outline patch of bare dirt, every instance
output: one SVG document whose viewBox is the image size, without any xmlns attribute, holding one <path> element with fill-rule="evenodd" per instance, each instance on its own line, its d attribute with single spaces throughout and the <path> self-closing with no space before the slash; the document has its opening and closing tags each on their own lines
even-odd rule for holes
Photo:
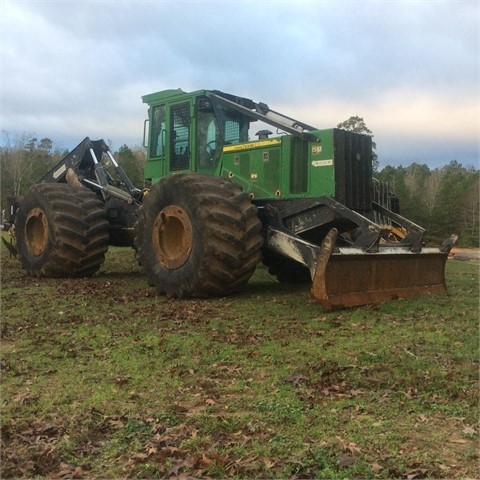
<svg viewBox="0 0 480 480">
<path fill-rule="evenodd" d="M 465 248 L 455 247 L 450 251 L 449 259 L 460 260 L 471 260 L 480 259 L 480 248 Z"/>
</svg>

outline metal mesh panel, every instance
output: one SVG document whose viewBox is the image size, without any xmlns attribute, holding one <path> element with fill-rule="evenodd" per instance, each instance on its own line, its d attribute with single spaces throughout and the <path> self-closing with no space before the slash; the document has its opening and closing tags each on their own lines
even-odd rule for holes
<svg viewBox="0 0 480 480">
<path fill-rule="evenodd" d="M 185 104 L 172 107 L 172 113 L 173 125 L 171 143 L 171 147 L 170 170 L 174 171 L 179 170 L 188 169 L 189 165 L 189 133 L 190 127 L 189 104 Z"/>
<path fill-rule="evenodd" d="M 227 144 L 238 143 L 240 138 L 240 130 L 239 123 L 234 121 L 228 120 L 225 123 L 225 143 Z"/>
<path fill-rule="evenodd" d="M 265 185 L 273 190 L 280 188 L 280 149 L 272 149 L 264 153 L 264 177 Z"/>
</svg>

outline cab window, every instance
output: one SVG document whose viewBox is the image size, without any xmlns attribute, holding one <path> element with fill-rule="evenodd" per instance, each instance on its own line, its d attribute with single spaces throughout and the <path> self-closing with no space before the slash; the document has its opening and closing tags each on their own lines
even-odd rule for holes
<svg viewBox="0 0 480 480">
<path fill-rule="evenodd" d="M 199 166 L 202 167 L 210 167 L 215 165 L 220 153 L 220 140 L 219 131 L 215 116 L 212 111 L 200 111 L 198 115 L 197 130 L 197 151 Z"/>
<path fill-rule="evenodd" d="M 160 157 L 164 155 L 165 143 L 165 105 L 153 107 L 152 116 L 151 138 L 150 147 L 150 157 L 155 158 Z"/>
</svg>

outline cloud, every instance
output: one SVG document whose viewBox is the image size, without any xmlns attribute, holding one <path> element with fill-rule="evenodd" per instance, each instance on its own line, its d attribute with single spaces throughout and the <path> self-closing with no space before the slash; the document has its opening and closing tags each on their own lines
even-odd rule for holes
<svg viewBox="0 0 480 480">
<path fill-rule="evenodd" d="M 141 99 L 141 95 L 169 88 L 181 88 L 185 90 L 218 89 L 266 102 L 273 108 L 320 127 L 334 126 L 352 115 L 363 116 L 388 161 L 395 158 L 399 137 L 411 139 L 401 145 L 424 145 L 426 162 L 431 148 L 432 159 L 446 149 L 433 149 L 440 137 L 458 148 L 458 160 L 478 158 L 478 57 L 479 8 L 476 2 L 365 2 L 188 1 L 149 2 L 145 1 L 21 1 L 3 0 L 2 5 L 2 80 L 1 89 L 2 129 L 15 133 L 33 131 L 70 147 L 86 135 L 110 138 L 114 145 L 138 145 L 141 141 L 146 108 Z"/>
</svg>

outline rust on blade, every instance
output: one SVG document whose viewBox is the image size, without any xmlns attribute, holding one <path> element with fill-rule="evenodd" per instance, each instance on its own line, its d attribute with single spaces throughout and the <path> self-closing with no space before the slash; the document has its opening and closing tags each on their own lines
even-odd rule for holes
<svg viewBox="0 0 480 480">
<path fill-rule="evenodd" d="M 325 237 L 322 242 L 319 257 L 318 255 L 311 291 L 313 295 L 322 305 L 325 310 L 331 310 L 332 306 L 329 300 L 326 285 L 327 266 L 335 245 L 338 234 L 338 229 L 332 228 Z"/>
<path fill-rule="evenodd" d="M 312 288 L 312 293 L 326 310 L 372 304 L 376 304 L 393 299 L 405 298 L 442 292 L 446 290 L 445 277 L 445 264 L 448 257 L 447 253 L 432 249 L 419 253 L 391 251 L 387 249 L 380 253 L 366 253 L 358 254 L 332 253 L 334 247 L 328 244 L 330 240 L 326 241 L 318 258 Z"/>
</svg>

